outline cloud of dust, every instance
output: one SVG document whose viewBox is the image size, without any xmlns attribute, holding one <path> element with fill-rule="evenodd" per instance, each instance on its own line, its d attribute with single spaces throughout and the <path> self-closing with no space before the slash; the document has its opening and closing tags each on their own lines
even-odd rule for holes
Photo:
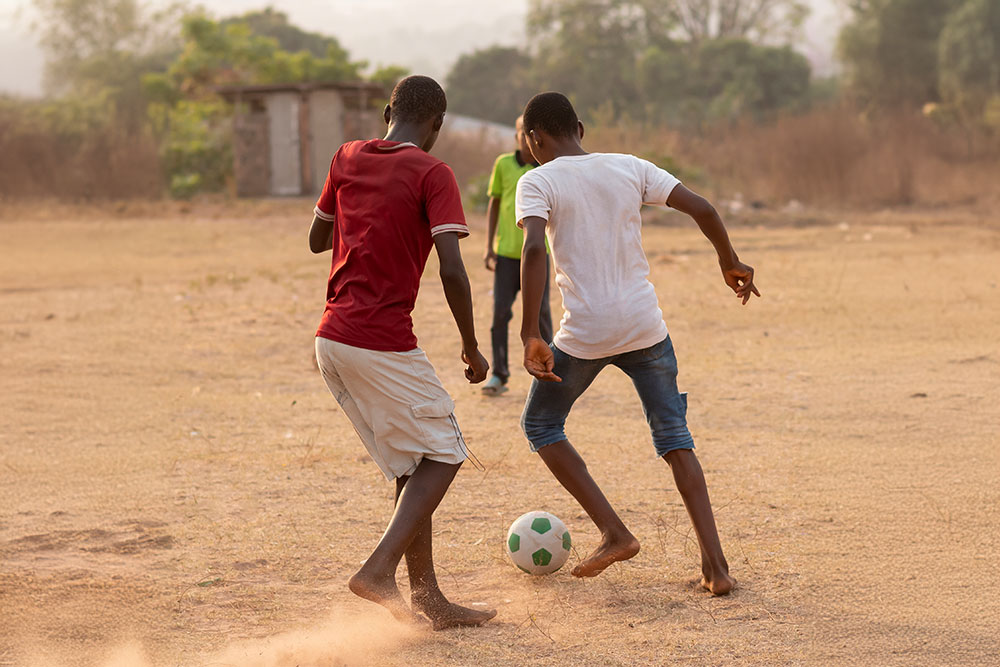
<svg viewBox="0 0 1000 667">
<path fill-rule="evenodd" d="M 184 663 L 214 667 L 300 667 L 342 665 L 380 665 L 389 662 L 390 655 L 402 643 L 420 635 L 421 631 L 398 622 L 380 610 L 374 609 L 360 613 L 335 611 L 327 621 L 316 626 L 289 631 L 265 638 L 234 642 L 217 653 L 184 659 Z M 157 667 L 160 663 L 151 659 L 140 642 L 131 640 L 111 648 L 97 663 L 101 667 Z M 21 664 L 25 667 L 62 667 L 81 663 L 36 649 L 36 653 Z"/>
<path fill-rule="evenodd" d="M 97 663 L 102 667 L 154 667 L 154 663 L 149 658 L 141 643 L 135 640 L 129 640 L 106 651 L 106 657 L 99 659 Z M 29 655 L 22 656 L 22 661 L 17 663 L 26 667 L 66 667 L 81 664 L 81 656 L 69 657 L 68 652 L 64 647 L 46 649 L 35 645 Z M 89 665 L 94 662 L 84 661 Z"/>
<path fill-rule="evenodd" d="M 140 643 L 136 641 L 130 641 L 114 649 L 110 653 L 110 657 L 102 663 L 102 667 L 153 667 L 152 663 L 149 659 Z"/>
<path fill-rule="evenodd" d="M 336 612 L 326 623 L 310 629 L 294 630 L 267 638 L 234 643 L 205 662 L 214 667 L 285 667 L 339 664 L 383 664 L 390 653 L 403 642 L 419 635 L 419 631 L 396 621 L 379 609 L 359 613 Z"/>
</svg>

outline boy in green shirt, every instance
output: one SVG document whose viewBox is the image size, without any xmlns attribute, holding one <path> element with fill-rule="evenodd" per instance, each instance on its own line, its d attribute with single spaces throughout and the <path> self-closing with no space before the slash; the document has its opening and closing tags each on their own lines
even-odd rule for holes
<svg viewBox="0 0 1000 667">
<path fill-rule="evenodd" d="M 524 233 L 516 224 L 515 211 L 515 196 L 517 180 L 537 165 L 528 146 L 521 116 L 515 122 L 518 150 L 499 156 L 494 165 L 489 184 L 489 195 L 487 248 L 484 259 L 486 268 L 494 273 L 494 310 L 491 337 L 493 355 L 492 376 L 482 389 L 484 394 L 495 396 L 507 391 L 506 383 L 510 375 L 508 365 L 508 324 L 512 317 L 512 306 L 520 287 L 520 262 Z M 546 342 L 551 342 L 553 333 L 549 300 L 549 283 L 547 275 L 539 316 L 540 333 Z"/>
</svg>

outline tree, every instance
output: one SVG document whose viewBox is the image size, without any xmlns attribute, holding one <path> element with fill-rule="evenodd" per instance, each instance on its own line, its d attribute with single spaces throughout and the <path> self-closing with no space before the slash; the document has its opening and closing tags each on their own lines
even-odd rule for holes
<svg viewBox="0 0 1000 667">
<path fill-rule="evenodd" d="M 537 44 L 536 79 L 545 86 L 567 91 L 583 115 L 598 113 L 603 117 L 703 118 L 712 100 L 716 100 L 716 113 L 722 117 L 744 110 L 757 113 L 770 109 L 775 101 L 798 97 L 800 88 L 808 86 L 809 70 L 806 60 L 789 49 L 755 50 L 754 41 L 790 37 L 806 14 L 801 0 L 531 0 L 527 26 Z M 769 91 L 766 68 L 785 78 Z M 725 89 L 728 102 L 717 99 Z M 789 94 L 780 89 L 785 85 L 792 87 Z M 753 56 L 752 63 L 740 58 Z"/>
<path fill-rule="evenodd" d="M 727 39 L 746 39 L 754 41 L 790 39 L 801 25 L 808 12 L 804 3 L 797 0 L 645 0 L 641 3 L 650 22 L 659 21 L 673 36 L 693 44 L 708 40 Z"/>
<path fill-rule="evenodd" d="M 810 91 L 810 66 L 805 57 L 788 47 L 772 47 L 755 45 L 745 39 L 708 40 L 699 44 L 693 53 L 682 45 L 650 48 L 641 59 L 639 71 L 648 117 L 677 124 L 695 126 L 707 121 L 750 116 L 760 121 L 779 110 L 800 107 L 808 103 Z"/>
<path fill-rule="evenodd" d="M 446 78 L 446 88 L 448 95 L 449 110 L 487 120 L 510 125 L 521 112 L 528 100 L 537 90 L 531 79 L 532 58 L 515 48 L 496 46 L 460 56 Z"/>
<path fill-rule="evenodd" d="M 249 12 L 240 16 L 229 17 L 221 20 L 220 24 L 223 28 L 236 24 L 243 24 L 250 28 L 251 34 L 275 39 L 280 49 L 292 53 L 306 51 L 317 58 L 327 57 L 330 53 L 331 47 L 346 60 L 348 55 L 335 37 L 303 30 L 289 22 L 288 15 L 269 6 L 263 10 Z"/>
<path fill-rule="evenodd" d="M 634 0 L 532 0 L 527 18 L 529 34 L 538 45 L 535 60 L 535 77 L 541 87 L 564 91 L 572 98 L 579 112 L 584 116 L 598 112 L 615 117 L 628 113 L 634 114 L 640 104 L 636 76 L 638 57 L 650 40 L 647 32 L 642 4 Z"/>
<path fill-rule="evenodd" d="M 981 124 L 984 120 L 984 114 L 992 100 L 1000 101 L 1000 5 L 994 0 L 967 0 L 948 17 L 941 34 L 938 47 L 940 92 L 945 103 L 967 124 Z"/>
<path fill-rule="evenodd" d="M 839 46 L 845 64 L 848 89 L 865 106 L 880 108 L 904 106 L 917 107 L 940 99 L 938 87 L 938 40 L 948 16 L 963 0 L 852 0 L 854 20 L 841 31 Z"/>
<path fill-rule="evenodd" d="M 275 38 L 255 34 L 248 23 L 217 21 L 202 14 L 192 14 L 184 18 L 182 29 L 184 45 L 180 55 L 169 68 L 167 78 L 185 95 L 195 97 L 212 96 L 215 86 L 239 84 L 289 83 L 307 81 L 326 81 L 330 82 L 361 79 L 360 71 L 365 63 L 350 61 L 348 55 L 335 40 L 327 44 L 327 53 L 319 58 L 306 49 L 293 53 L 282 49 Z"/>
<path fill-rule="evenodd" d="M 46 85 L 51 93 L 107 100 L 115 120 L 129 132 L 137 132 L 143 123 L 146 107 L 140 80 L 145 73 L 164 69 L 179 48 L 175 34 L 179 5 L 172 5 L 158 12 L 137 0 L 35 0 L 39 18 L 33 25 L 46 56 Z"/>
<path fill-rule="evenodd" d="M 409 70 L 404 67 L 393 65 L 381 66 L 374 71 L 369 77 L 370 81 L 380 84 L 385 89 L 387 94 L 392 90 L 399 81 L 409 75 Z"/>
</svg>

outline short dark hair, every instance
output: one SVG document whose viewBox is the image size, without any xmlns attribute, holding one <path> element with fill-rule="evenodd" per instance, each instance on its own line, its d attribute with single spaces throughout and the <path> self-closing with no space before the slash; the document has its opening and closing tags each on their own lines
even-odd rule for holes
<svg viewBox="0 0 1000 667">
<path fill-rule="evenodd" d="M 563 94 L 556 92 L 545 92 L 536 95 L 529 101 L 524 110 L 523 117 L 523 128 L 526 133 L 535 130 L 540 130 L 554 137 L 571 137 L 577 134 L 579 119 L 569 99 Z"/>
<path fill-rule="evenodd" d="M 445 92 L 435 80 L 429 77 L 420 75 L 411 75 L 399 81 L 392 91 L 389 103 L 392 119 L 404 122 L 420 123 L 436 117 L 446 111 L 447 103 Z"/>
</svg>

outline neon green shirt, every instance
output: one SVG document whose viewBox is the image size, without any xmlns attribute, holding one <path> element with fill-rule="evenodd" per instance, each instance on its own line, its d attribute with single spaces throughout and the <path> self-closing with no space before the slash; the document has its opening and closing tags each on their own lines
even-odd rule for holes
<svg viewBox="0 0 1000 667">
<path fill-rule="evenodd" d="M 494 250 L 498 256 L 520 260 L 523 242 L 523 230 L 516 226 L 515 211 L 515 201 L 516 185 L 520 177 L 532 169 L 533 165 L 529 162 L 520 165 L 514 152 L 501 155 L 496 159 L 489 182 L 488 196 L 500 199 L 499 210 L 494 246 Z"/>
</svg>

